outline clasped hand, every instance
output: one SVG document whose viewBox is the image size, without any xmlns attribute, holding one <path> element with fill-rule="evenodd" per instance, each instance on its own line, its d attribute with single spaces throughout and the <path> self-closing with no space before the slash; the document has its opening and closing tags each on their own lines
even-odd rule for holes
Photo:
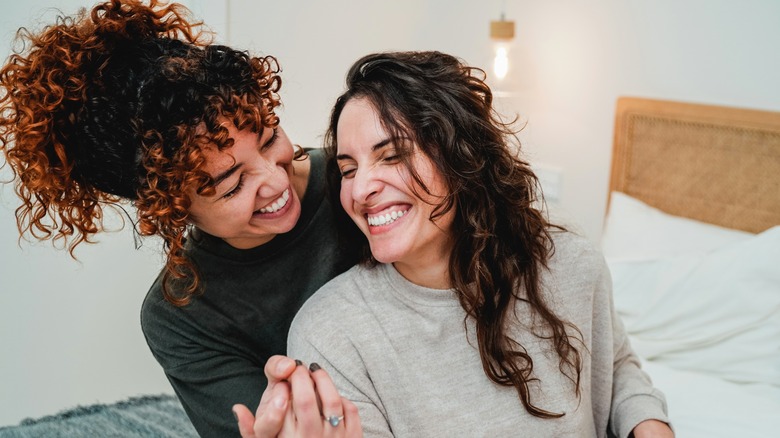
<svg viewBox="0 0 780 438">
<path fill-rule="evenodd" d="M 357 407 L 345 398 L 341 397 L 327 372 L 316 364 L 307 367 L 299 362 L 283 356 L 273 356 L 266 364 L 264 369 L 268 382 L 255 415 L 245 406 L 240 404 L 233 406 L 242 438 L 303 437 L 314 437 L 355 438 L 362 437 L 362 429 Z"/>
</svg>

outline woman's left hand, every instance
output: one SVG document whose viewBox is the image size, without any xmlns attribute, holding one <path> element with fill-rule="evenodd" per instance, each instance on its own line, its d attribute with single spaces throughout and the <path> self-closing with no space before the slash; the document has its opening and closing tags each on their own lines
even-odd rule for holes
<svg viewBox="0 0 780 438">
<path fill-rule="evenodd" d="M 357 407 L 345 398 L 341 397 L 328 374 L 317 365 L 312 363 L 311 371 L 304 366 L 298 365 L 286 381 L 280 382 L 272 388 L 267 389 L 263 398 L 275 401 L 273 407 L 266 404 L 264 409 L 262 401 L 256 417 L 245 407 L 237 405 L 236 413 L 242 438 L 298 437 L 305 438 L 327 437 L 340 438 L 360 438 L 363 434 Z M 284 406 L 283 421 L 277 413 L 280 405 Z M 278 433 L 268 433 L 273 430 Z"/>
<path fill-rule="evenodd" d="M 667 423 L 657 420 L 645 420 L 637 425 L 632 432 L 633 438 L 674 438 L 674 433 Z"/>
</svg>

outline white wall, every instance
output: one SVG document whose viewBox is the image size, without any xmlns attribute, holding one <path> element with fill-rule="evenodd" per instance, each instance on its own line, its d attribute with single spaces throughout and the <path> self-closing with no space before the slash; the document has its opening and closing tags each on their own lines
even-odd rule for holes
<svg viewBox="0 0 780 438">
<path fill-rule="evenodd" d="M 141 302 L 163 263 L 159 241 L 147 238 L 139 250 L 135 249 L 134 238 L 130 228 L 101 235 L 95 245 L 82 245 L 75 251 L 78 261 L 73 260 L 66 251 L 54 249 L 50 243 L 18 241 L 14 212 L 18 203 L 11 184 L 0 186 L 0 426 L 18 423 L 23 418 L 53 414 L 62 409 L 99 402 L 106 403 L 137 395 L 173 392 L 162 371 L 147 347 L 140 328 L 139 313 Z M 15 30 L 22 25 L 36 29 L 56 15 L 55 7 L 67 13 L 76 12 L 80 6 L 92 6 L 91 0 L 36 0 L 21 2 L 4 2 L 0 20 L 0 56 L 6 59 Z M 190 2 L 194 9 L 217 18 L 226 4 L 212 0 L 208 3 Z M 119 229 L 122 215 L 108 214 L 108 224 L 113 229 Z M 225 16 L 222 12 L 222 19 L 213 24 L 216 31 L 224 31 Z M 7 181 L 11 175 L 6 166 L 0 170 L 0 181 Z"/>
<path fill-rule="evenodd" d="M 520 137 L 533 164 L 562 170 L 561 200 L 552 208 L 560 215 L 575 222 L 593 241 L 599 240 L 606 201 L 615 103 L 618 96 L 627 95 L 776 110 L 780 110 L 780 5 L 777 0 L 600 0 L 590 1 L 568 0 L 542 1 L 518 0 L 374 0 L 288 1 L 230 0 L 231 42 L 277 56 L 284 69 L 282 95 L 285 105 L 282 122 L 292 139 L 304 145 L 319 145 L 332 102 L 342 89 L 344 72 L 355 59 L 369 52 L 382 50 L 433 49 L 449 52 L 483 68 L 490 68 L 489 20 L 498 19 L 504 5 L 507 19 L 516 21 L 516 38 L 511 51 L 511 96 L 498 99 L 497 103 L 504 113 L 518 113 L 527 124 Z"/>
<path fill-rule="evenodd" d="M 490 67 L 489 21 L 498 18 L 505 3 L 506 18 L 515 20 L 517 37 L 511 52 L 511 87 L 496 83 L 496 88 L 514 93 L 496 102 L 504 112 L 516 112 L 528 123 L 520 137 L 533 163 L 562 170 L 561 199 L 554 208 L 597 242 L 606 199 L 615 100 L 620 94 L 757 108 L 780 110 L 780 3 L 775 0 L 603 0 L 589 1 L 343 0 L 317 1 L 200 0 L 188 2 L 225 40 L 237 46 L 277 56 L 283 67 L 283 124 L 293 140 L 305 146 L 319 146 L 332 103 L 342 89 L 344 72 L 355 59 L 369 52 L 383 50 L 435 49 L 450 52 L 477 66 Z M 5 186 L 0 199 L 0 426 L 78 404 L 113 401 L 131 395 L 171 391 L 146 347 L 138 323 L 138 307 L 161 262 L 153 241 L 137 252 L 129 230 L 104 235 L 98 244 L 79 248 L 80 264 L 46 245 L 18 244 L 13 214 L 16 202 L 10 186 Z M 0 19 L 0 43 L 10 40 L 13 31 L 52 4 L 68 11 L 92 2 L 73 0 L 5 1 Z"/>
</svg>

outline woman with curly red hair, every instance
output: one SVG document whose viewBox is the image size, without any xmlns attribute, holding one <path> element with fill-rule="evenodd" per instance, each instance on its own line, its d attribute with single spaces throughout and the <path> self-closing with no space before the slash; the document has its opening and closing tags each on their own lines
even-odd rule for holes
<svg viewBox="0 0 780 438">
<path fill-rule="evenodd" d="M 288 326 L 299 307 L 318 287 L 353 264 L 352 251 L 337 244 L 331 204 L 325 195 L 324 159 L 320 150 L 306 151 L 290 142 L 275 113 L 281 82 L 276 58 L 259 57 L 205 40 L 183 6 L 152 1 L 147 5 L 137 0 L 111 0 L 73 16 L 64 16 L 38 32 L 19 30 L 24 49 L 11 55 L 0 71 L 0 146 L 15 177 L 16 191 L 23 204 L 16 210 L 19 233 L 66 243 L 70 251 L 103 230 L 104 211 L 131 201 L 137 213 L 137 232 L 144 236 L 159 236 L 165 244 L 166 264 L 144 301 L 140 319 L 146 339 L 199 433 L 205 437 L 239 435 L 231 407 L 236 403 L 257 407 L 267 380 L 262 370 L 270 356 L 284 353 Z M 295 366 L 291 360 L 276 359 L 278 363 Z"/>
</svg>

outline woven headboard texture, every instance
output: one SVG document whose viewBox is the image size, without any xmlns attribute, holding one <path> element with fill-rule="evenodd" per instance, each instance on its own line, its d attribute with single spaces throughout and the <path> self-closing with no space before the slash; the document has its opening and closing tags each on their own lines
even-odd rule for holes
<svg viewBox="0 0 780 438">
<path fill-rule="evenodd" d="M 780 223 L 780 112 L 775 112 L 629 97 L 621 97 L 617 102 L 610 190 L 623 192 L 668 213 L 722 226 L 757 233 Z"/>
</svg>

